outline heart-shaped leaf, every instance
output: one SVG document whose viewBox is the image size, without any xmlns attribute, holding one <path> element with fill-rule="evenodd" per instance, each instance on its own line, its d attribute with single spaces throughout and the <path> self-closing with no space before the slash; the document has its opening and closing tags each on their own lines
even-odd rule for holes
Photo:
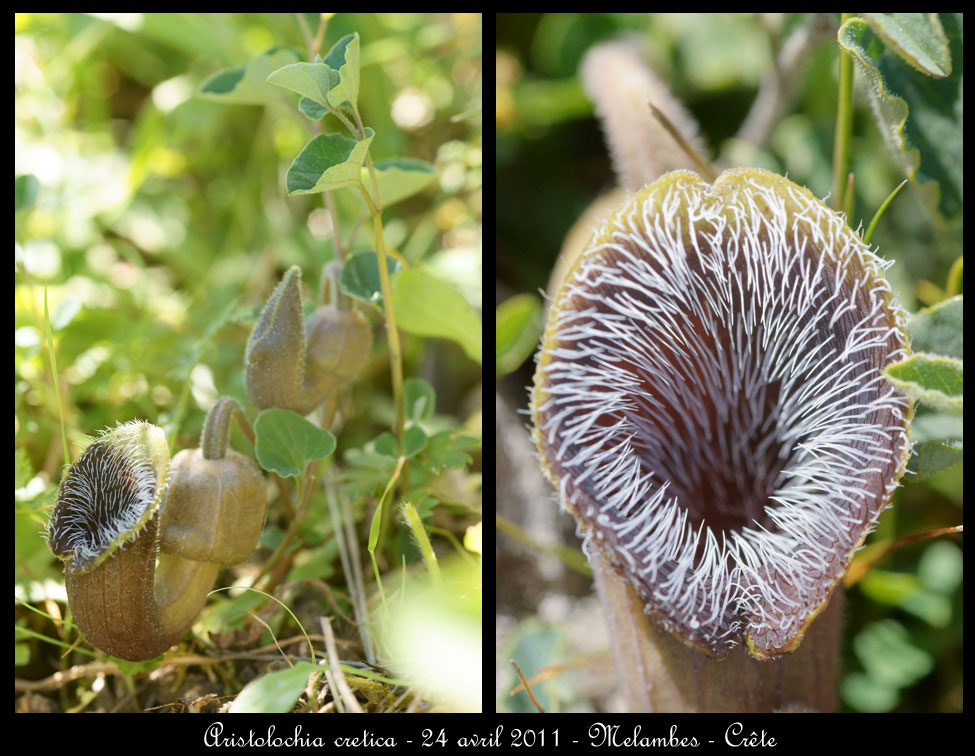
<svg viewBox="0 0 975 756">
<path fill-rule="evenodd" d="M 366 138 L 358 142 L 350 138 L 337 134 L 320 135 L 311 140 L 293 162 L 287 173 L 287 187 L 289 195 L 318 193 L 358 184 L 360 180 L 361 167 L 366 155 L 367 149 L 376 133 L 370 128 L 365 128 Z"/>
<path fill-rule="evenodd" d="M 289 410 L 271 408 L 260 413 L 255 424 L 257 438 L 255 447 L 259 463 L 266 470 L 276 472 L 283 477 L 298 477 L 309 462 L 325 458 L 335 450 L 336 440 L 333 434 L 314 425 L 298 414 Z"/>
</svg>

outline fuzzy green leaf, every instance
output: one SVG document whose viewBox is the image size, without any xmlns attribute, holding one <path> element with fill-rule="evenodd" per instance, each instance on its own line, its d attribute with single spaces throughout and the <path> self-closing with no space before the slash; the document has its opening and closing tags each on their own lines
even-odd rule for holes
<svg viewBox="0 0 975 756">
<path fill-rule="evenodd" d="M 267 82 L 294 91 L 324 107 L 328 106 L 328 93 L 339 81 L 339 74 L 329 66 L 323 63 L 300 62 L 282 67 L 270 74 L 267 78 Z"/>
<path fill-rule="evenodd" d="M 923 353 L 915 353 L 909 358 L 886 368 L 884 374 L 892 384 L 917 400 L 935 409 L 963 413 L 963 362 L 956 359 Z"/>
<path fill-rule="evenodd" d="M 899 57 L 920 71 L 930 76 L 942 78 L 948 76 L 952 69 L 951 56 L 948 42 L 937 13 L 878 13 L 865 14 L 865 18 L 872 28 Z"/>
<path fill-rule="evenodd" d="M 287 173 L 286 181 L 289 195 L 318 193 L 359 184 L 362 164 L 365 158 L 367 149 L 376 133 L 370 128 L 365 128 L 366 138 L 358 142 L 350 138 L 337 134 L 320 135 L 311 140 L 293 162 Z"/>
<path fill-rule="evenodd" d="M 927 202 L 947 219 L 961 213 L 963 180 L 961 155 L 963 150 L 963 117 L 962 73 L 958 65 L 948 77 L 934 79 L 917 64 L 921 49 L 929 49 L 928 58 L 941 60 L 941 68 L 952 71 L 950 60 L 962 58 L 962 26 L 958 14 L 941 14 L 940 21 L 948 47 L 946 51 L 934 52 L 930 40 L 938 35 L 931 33 L 907 33 L 908 25 L 901 21 L 902 28 L 896 38 L 891 30 L 895 24 L 881 24 L 873 20 L 874 28 L 865 20 L 856 17 L 845 22 L 838 32 L 838 43 L 856 62 L 870 85 L 871 103 L 878 126 L 893 157 L 905 175 L 920 186 Z M 907 65 L 908 48 L 914 53 L 911 65 Z"/>
</svg>

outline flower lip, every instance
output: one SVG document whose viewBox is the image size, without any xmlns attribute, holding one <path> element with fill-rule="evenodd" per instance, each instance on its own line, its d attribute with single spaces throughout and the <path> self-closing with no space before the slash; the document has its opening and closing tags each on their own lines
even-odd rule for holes
<svg viewBox="0 0 975 756">
<path fill-rule="evenodd" d="M 82 455 L 67 471 L 61 483 L 48 530 L 48 543 L 53 553 L 66 562 L 66 571 L 73 573 L 88 573 L 126 544 L 134 540 L 156 514 L 164 501 L 167 489 L 168 451 L 164 432 L 159 428 L 141 421 L 131 421 L 101 432 L 100 436 L 90 440 Z"/>
<path fill-rule="evenodd" d="M 588 548 L 600 547 L 641 596 L 651 617 L 687 644 L 719 657 L 743 640 L 756 658 L 770 658 L 795 649 L 890 499 L 909 452 L 910 401 L 882 378 L 881 369 L 909 353 L 904 316 L 884 278 L 884 265 L 834 211 L 793 182 L 764 170 L 727 170 L 712 186 L 687 171 L 673 171 L 629 198 L 602 226 L 568 273 L 553 301 L 537 366 L 532 401 L 535 443 L 563 506 L 575 516 Z"/>
</svg>

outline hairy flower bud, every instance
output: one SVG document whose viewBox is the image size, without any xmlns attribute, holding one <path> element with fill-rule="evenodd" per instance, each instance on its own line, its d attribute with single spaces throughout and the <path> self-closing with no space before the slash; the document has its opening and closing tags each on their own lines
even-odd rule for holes
<svg viewBox="0 0 975 756">
<path fill-rule="evenodd" d="M 372 335 L 367 321 L 357 312 L 340 310 L 330 303 L 319 308 L 308 318 L 307 327 L 302 314 L 300 288 L 301 269 L 292 265 L 269 298 L 251 334 L 245 355 L 245 387 L 252 402 L 260 408 L 277 407 L 291 410 L 303 415 L 308 414 L 338 391 L 340 387 L 355 380 L 368 358 L 372 344 Z"/>
</svg>

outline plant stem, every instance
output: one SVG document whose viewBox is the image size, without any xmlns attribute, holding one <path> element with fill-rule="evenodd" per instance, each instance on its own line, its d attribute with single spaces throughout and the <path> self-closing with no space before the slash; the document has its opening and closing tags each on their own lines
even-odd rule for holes
<svg viewBox="0 0 975 756">
<path fill-rule="evenodd" d="M 395 318 L 382 228 L 381 213 L 378 202 L 374 203 L 364 185 L 360 182 L 358 186 L 372 214 L 377 251 L 378 269 L 383 297 L 383 304 L 390 355 L 391 379 L 394 402 L 394 421 L 393 434 L 396 439 L 398 451 L 402 454 L 405 419 L 403 392 L 403 380 L 402 355 Z M 403 465 L 399 483 L 400 494 L 405 496 L 409 488 L 409 465 Z M 389 519 L 389 509 L 384 510 L 378 552 L 382 553 Z M 378 192 L 375 175 L 373 173 L 374 191 Z"/>
<path fill-rule="evenodd" d="M 853 64 L 851 58 L 841 50 L 839 54 L 838 95 L 838 103 L 836 129 L 834 145 L 833 177 L 834 179 L 833 208 L 841 212 L 844 206 L 843 197 L 849 161 L 849 144 L 852 127 L 852 90 Z M 841 18 L 841 24 L 856 14 L 844 13 Z"/>
<path fill-rule="evenodd" d="M 768 712 L 785 708 L 826 712 L 835 709 L 840 653 L 843 588 L 838 586 L 828 607 L 811 625 L 802 644 L 793 654 L 771 661 L 755 661 L 741 644 L 723 659 L 715 659 L 686 646 L 669 633 L 657 627 L 643 609 L 643 603 L 628 583 L 613 570 L 598 547 L 592 547 L 589 556 L 597 589 L 610 631 L 621 691 L 630 712 Z"/>
<path fill-rule="evenodd" d="M 383 297 L 383 303 L 391 365 L 395 415 L 393 431 L 402 452 L 402 437 L 405 420 L 403 401 L 403 382 L 402 357 L 392 300 L 391 287 L 387 265 L 387 259 L 382 230 L 381 213 L 361 182 L 359 188 L 372 214 L 378 261 L 378 269 Z"/>
<path fill-rule="evenodd" d="M 246 416 L 238 403 L 230 397 L 220 397 L 207 414 L 201 435 L 201 448 L 205 459 L 216 460 L 225 458 L 229 437 L 229 424 L 232 417 L 236 416 L 240 427 L 251 443 L 255 443 L 256 436 Z"/>
</svg>

